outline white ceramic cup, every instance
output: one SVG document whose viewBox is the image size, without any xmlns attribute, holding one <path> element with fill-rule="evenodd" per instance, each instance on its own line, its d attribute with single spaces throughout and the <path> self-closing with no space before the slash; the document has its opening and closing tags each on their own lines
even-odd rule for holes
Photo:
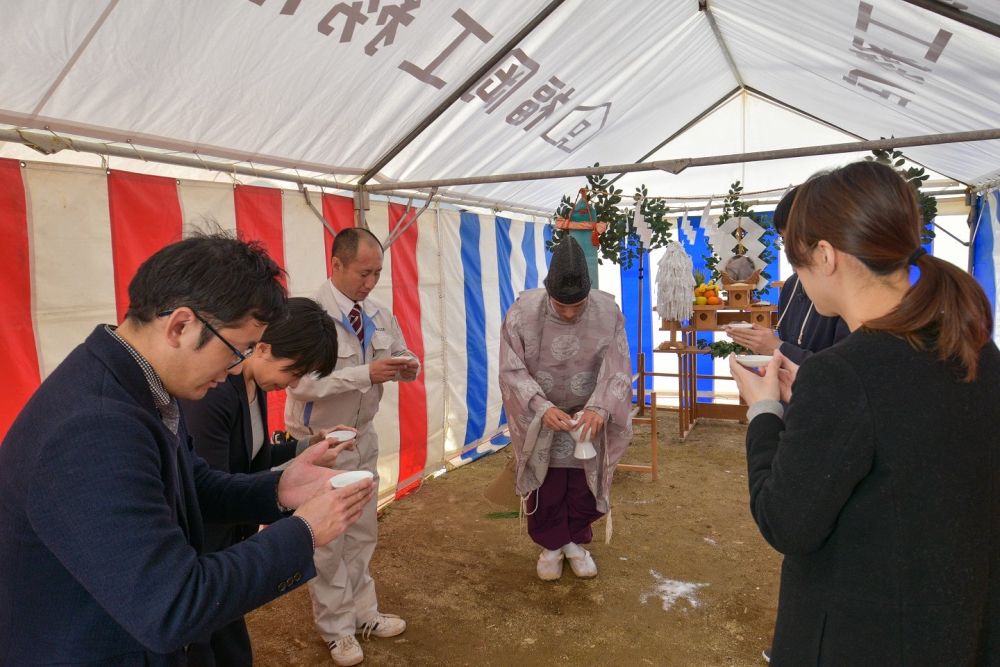
<svg viewBox="0 0 1000 667">
<path fill-rule="evenodd" d="M 341 488 L 366 479 L 373 479 L 374 476 L 372 472 L 364 470 L 358 470 L 341 473 L 332 477 L 329 482 L 333 488 Z"/>
<path fill-rule="evenodd" d="M 772 358 L 772 355 L 751 355 L 736 355 L 736 360 L 739 364 L 748 368 L 761 368 L 767 366 L 770 362 Z"/>
<path fill-rule="evenodd" d="M 578 412 L 574 417 L 577 425 L 571 432 L 572 437 L 577 442 L 574 451 L 574 458 L 586 460 L 596 456 L 596 450 L 593 445 L 591 440 L 581 440 L 580 437 L 584 425 L 580 418 L 582 417 L 582 412 Z"/>
<path fill-rule="evenodd" d="M 356 435 L 355 431 L 345 430 L 338 430 L 327 433 L 326 439 L 335 443 L 342 442 L 354 439 Z"/>
<path fill-rule="evenodd" d="M 596 457 L 596 450 L 593 446 L 592 442 L 588 440 L 584 441 L 578 441 L 574 450 L 574 457 L 578 459 L 590 459 Z"/>
</svg>

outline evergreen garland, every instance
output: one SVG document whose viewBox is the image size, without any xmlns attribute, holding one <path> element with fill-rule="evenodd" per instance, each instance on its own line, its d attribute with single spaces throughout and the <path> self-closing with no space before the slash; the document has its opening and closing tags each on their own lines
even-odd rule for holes
<svg viewBox="0 0 1000 667">
<path fill-rule="evenodd" d="M 873 156 L 866 156 L 865 160 L 878 162 L 891 167 L 915 189 L 922 216 L 921 244 L 925 245 L 930 243 L 935 237 L 933 221 L 937 214 L 937 202 L 934 196 L 924 192 L 920 189 L 929 177 L 925 169 L 912 166 L 905 169 L 906 159 L 903 153 L 897 150 L 877 150 L 872 150 Z"/>
<path fill-rule="evenodd" d="M 641 201 L 640 210 L 651 232 L 651 244 L 647 251 L 664 246 L 669 240 L 668 235 L 671 224 L 667 217 L 668 210 L 663 199 L 648 199 L 648 190 L 644 184 L 636 188 L 632 207 L 622 207 L 622 190 L 614 187 L 606 177 L 599 175 L 588 175 L 587 179 L 588 185 L 585 190 L 593 221 L 607 224 L 605 231 L 598 236 L 598 263 L 603 264 L 604 259 L 628 269 L 639 256 L 639 238 L 634 225 L 635 204 Z M 573 219 L 574 209 L 575 198 L 564 195 L 555 212 L 555 218 Z M 549 249 L 554 247 L 568 230 L 554 228 Z"/>
</svg>

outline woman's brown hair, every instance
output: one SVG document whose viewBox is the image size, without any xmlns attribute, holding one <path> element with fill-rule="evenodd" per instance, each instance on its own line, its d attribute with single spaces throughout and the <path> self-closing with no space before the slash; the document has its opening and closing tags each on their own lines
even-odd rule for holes
<svg viewBox="0 0 1000 667">
<path fill-rule="evenodd" d="M 854 256 L 876 275 L 885 276 L 906 268 L 911 262 L 921 270 L 919 280 L 911 286 L 898 306 L 882 317 L 862 323 L 863 329 L 886 332 L 904 338 L 917 350 L 933 349 L 942 361 L 957 360 L 965 370 L 964 381 L 975 380 L 980 350 L 992 338 L 992 309 L 979 284 L 967 273 L 947 262 L 922 252 L 920 248 L 922 218 L 914 188 L 887 165 L 863 160 L 814 177 L 798 187 L 785 231 L 785 251 L 792 266 L 809 266 L 813 249 L 820 240 L 825 240 L 838 250 Z"/>
</svg>

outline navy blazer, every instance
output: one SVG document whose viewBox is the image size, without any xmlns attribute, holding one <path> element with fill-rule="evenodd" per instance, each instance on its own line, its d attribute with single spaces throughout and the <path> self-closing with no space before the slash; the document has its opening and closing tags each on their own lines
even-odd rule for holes
<svg viewBox="0 0 1000 667">
<path fill-rule="evenodd" d="M 179 401 L 195 450 L 212 469 L 232 473 L 268 472 L 272 466 L 281 465 L 295 456 L 297 443 L 293 440 L 287 443 L 275 445 L 265 442 L 254 457 L 249 401 L 243 375 L 229 375 L 225 382 L 210 390 L 203 399 L 196 401 Z M 218 551 L 252 535 L 257 532 L 258 524 L 228 524 L 206 523 L 204 546 L 205 552 Z M 265 440 L 268 432 L 267 415 L 267 394 L 258 387 L 256 408 L 260 410 Z"/>
<path fill-rule="evenodd" d="M 792 273 L 782 286 L 779 297 L 779 325 L 776 332 L 781 342 L 779 348 L 782 354 L 795 363 L 800 365 L 813 354 L 829 347 L 848 336 L 850 331 L 845 322 L 838 316 L 827 317 L 816 312 L 812 302 L 799 282 L 798 274 Z"/>
<path fill-rule="evenodd" d="M 231 475 L 211 470 L 192 450 L 183 421 L 176 436 L 161 422 L 142 370 L 126 350 L 101 325 L 39 386 L 0 445 L 0 639 L 0 665 L 183 665 L 183 647 L 314 576 L 311 541 L 307 527 L 301 521 L 281 521 L 275 498 L 278 473 Z M 276 522 L 270 528 L 225 551 L 199 557 L 203 536 L 202 515 L 216 522 Z"/>
</svg>

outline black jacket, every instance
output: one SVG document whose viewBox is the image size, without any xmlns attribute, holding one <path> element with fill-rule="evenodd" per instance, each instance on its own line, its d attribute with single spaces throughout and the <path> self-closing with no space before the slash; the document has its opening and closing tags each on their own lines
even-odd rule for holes
<svg viewBox="0 0 1000 667">
<path fill-rule="evenodd" d="M 752 513 L 765 539 L 785 555 L 772 657 L 773 667 L 808 665 L 1000 665 L 1000 353 L 992 342 L 981 352 L 978 379 L 973 383 L 960 382 L 955 368 L 939 363 L 932 352 L 918 352 L 902 340 L 886 334 L 858 332 L 808 359 L 799 370 L 784 420 L 772 414 L 757 415 L 749 425 L 747 439 L 748 472 Z"/>
<path fill-rule="evenodd" d="M 850 332 L 846 324 L 841 318 L 821 316 L 816 312 L 812 302 L 800 284 L 797 275 L 793 273 L 782 286 L 779 298 L 779 324 L 777 328 L 778 337 L 782 342 L 779 348 L 782 354 L 795 363 L 800 364 L 814 353 L 825 349 L 847 336 Z"/>
<path fill-rule="evenodd" d="M 195 450 L 213 469 L 231 473 L 253 473 L 266 471 L 295 457 L 296 441 L 278 445 L 265 442 L 255 457 L 251 458 L 253 447 L 249 400 L 242 375 L 230 375 L 225 382 L 210 390 L 203 399 L 196 401 L 179 400 Z M 257 531 L 258 525 L 242 525 L 205 523 L 205 552 L 221 550 L 244 539 Z M 266 392 L 257 387 L 257 406 L 260 410 L 265 439 L 268 433 Z"/>
</svg>

